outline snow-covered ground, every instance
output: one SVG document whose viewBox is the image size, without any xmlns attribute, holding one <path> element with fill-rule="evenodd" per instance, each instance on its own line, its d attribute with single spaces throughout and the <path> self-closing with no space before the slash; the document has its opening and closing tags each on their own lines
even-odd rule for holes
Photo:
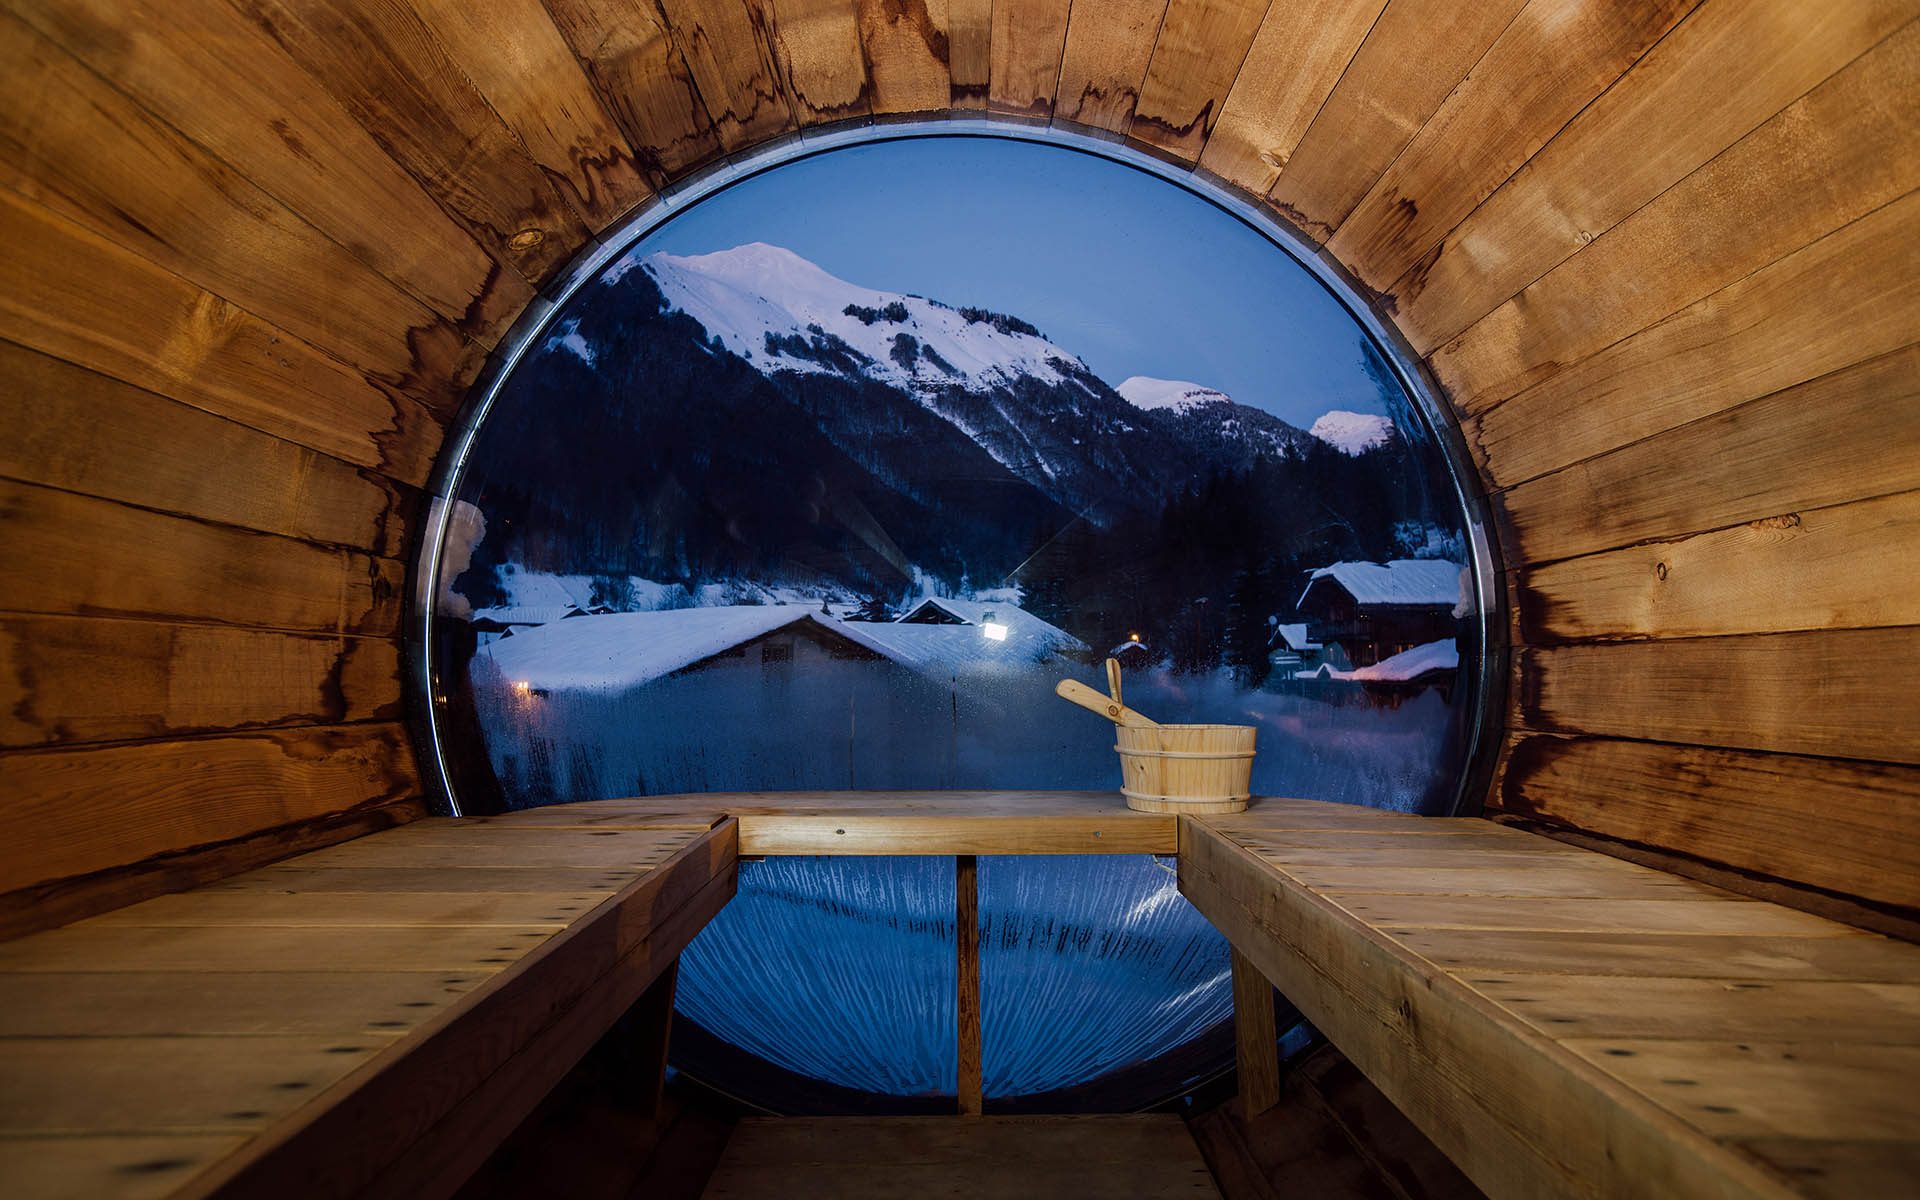
<svg viewBox="0 0 1920 1200">
<path fill-rule="evenodd" d="M 1309 431 L 1314 436 L 1349 454 L 1357 454 L 1365 450 L 1385 443 L 1393 437 L 1394 429 L 1392 421 L 1384 415 L 1359 413 L 1343 410 L 1331 410 L 1315 420 Z"/>
</svg>

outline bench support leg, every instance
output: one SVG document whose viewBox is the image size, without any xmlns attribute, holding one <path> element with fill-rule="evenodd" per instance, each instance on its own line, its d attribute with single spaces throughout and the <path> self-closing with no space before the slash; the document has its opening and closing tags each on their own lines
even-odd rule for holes
<svg viewBox="0 0 1920 1200">
<path fill-rule="evenodd" d="M 623 1076 L 622 1101 L 634 1112 L 650 1117 L 659 1115 L 663 1107 L 664 1084 L 672 1022 L 678 962 L 676 958 L 643 993 L 615 1027 Z"/>
<path fill-rule="evenodd" d="M 1250 1119 L 1272 1107 L 1279 1101 L 1279 1070 L 1276 1023 L 1272 985 L 1253 963 L 1236 948 L 1230 948 L 1239 1092 L 1243 1118 Z"/>
</svg>

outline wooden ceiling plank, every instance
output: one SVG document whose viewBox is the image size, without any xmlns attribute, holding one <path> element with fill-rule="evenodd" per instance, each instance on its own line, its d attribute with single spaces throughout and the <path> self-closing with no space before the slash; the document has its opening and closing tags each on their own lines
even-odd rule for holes
<svg viewBox="0 0 1920 1200">
<path fill-rule="evenodd" d="M 857 0 L 857 16 L 861 45 L 868 72 L 871 110 L 880 115 L 941 112 L 953 103 L 953 86 L 948 64 L 950 49 L 948 0 Z"/>
<path fill-rule="evenodd" d="M 1045 120 L 1053 115 L 1069 16 L 1070 0 L 993 0 L 991 11 L 991 68 L 987 106 L 991 111 L 1011 116 Z M 955 81 L 958 87 L 961 78 L 956 68 Z"/>
<path fill-rule="evenodd" d="M 278 45 L 225 4 L 163 5 L 150 0 L 14 0 L 14 11 L 169 124 L 246 174 L 252 181 L 439 314 L 483 341 L 491 341 L 532 294 L 494 279 L 497 266 L 341 106 L 292 63 Z"/>
<path fill-rule="evenodd" d="M 1920 490 L 1820 509 L 1804 508 L 1720 530 L 1548 564 L 1530 571 L 1522 585 L 1520 635 L 1528 644 L 1546 645 L 1569 641 L 1694 637 L 1920 624 L 1920 554 L 1888 553 L 1888 545 L 1920 546 Z"/>
<path fill-rule="evenodd" d="M 1638 978 L 1698 978 L 1720 980 L 1815 980 L 1902 984 L 1920 984 L 1920 968 L 1905 944 L 1866 934 L 1857 936 L 1760 938 L 1706 933 L 1583 932 L 1393 928 L 1386 930 L 1403 947 L 1469 984 L 1479 979 L 1509 976 L 1570 975 Z"/>
<path fill-rule="evenodd" d="M 1221 110 L 1269 10 L 1268 0 L 1172 0 L 1166 11 L 1128 131 L 1130 137 L 1186 162 L 1197 162 L 1220 117 Z"/>
<path fill-rule="evenodd" d="M 294 332 L 356 366 L 397 381 L 424 369 L 412 339 L 458 347 L 465 340 L 449 322 L 370 268 L 234 170 L 159 121 L 55 44 L 9 14 L 0 13 L 0 148 L 0 178 L 17 191 Z"/>
<path fill-rule="evenodd" d="M 1800 0 L 1735 3 L 1707 0 L 1456 227 L 1438 248 L 1391 285 L 1396 325 L 1423 354 L 1454 336 L 1920 14 L 1916 0 L 1874 0 L 1810 8 Z"/>
<path fill-rule="evenodd" d="M 1230 185 L 1264 197 L 1280 177 L 1309 128 L 1383 10 L 1385 0 L 1304 0 L 1296 4 L 1271 4 L 1232 83 L 1198 161 L 1202 169 Z"/>
<path fill-rule="evenodd" d="M 0 260 L 0 336 L 253 428 L 409 483 L 423 483 L 430 472 L 441 432 L 437 419 L 412 398 L 385 389 L 305 342 L 85 229 L 0 187 L 0 234 L 10 249 Z"/>
<path fill-rule="evenodd" d="M 1557 373 L 1920 187 L 1920 156 L 1908 152 L 1910 131 L 1920 124 L 1920 90 L 1909 86 L 1920 73 L 1920 22 L 1914 22 L 1853 62 L 1506 302 L 1429 357 L 1430 365 L 1458 403 L 1475 412 Z"/>
<path fill-rule="evenodd" d="M 396 560 L 171 516 L 31 485 L 0 481 L 10 551 L 36 564 L 35 572 L 0 572 L 0 610 L 51 615 L 147 616 L 306 631 L 391 635 L 397 631 L 404 567 Z"/>
<path fill-rule="evenodd" d="M 453 60 L 515 134 L 573 210 L 593 229 L 602 229 L 653 196 L 631 144 L 612 119 L 540 0 L 488 0 L 483 5 L 459 0 L 412 0 L 413 6 Z"/>
<path fill-rule="evenodd" d="M 988 108 L 993 70 L 992 43 L 995 27 L 996 0 L 945 0 L 947 39 L 951 102 L 953 108 L 960 111 L 979 111 Z M 930 6 L 942 0 L 928 0 Z"/>
<path fill-rule="evenodd" d="M 1757 1042 L 1810 1040 L 1903 1047 L 1920 1046 L 1920 985 L 1825 981 L 1729 981 L 1572 975 L 1496 978 L 1469 985 L 1557 1042 L 1573 1039 Z"/>
<path fill-rule="evenodd" d="M 101 747 L 8 753 L 3 759 L 11 796 L 0 812 L 0 832 L 14 852 L 0 861 L 0 892 L 113 867 L 161 853 L 186 850 L 351 809 L 396 803 L 419 793 L 406 730 L 393 722 L 240 733 L 204 738 Z"/>
<path fill-rule="evenodd" d="M 1163 18 L 1169 7 L 1167 0 L 1120 0 L 1097 6 L 1081 5 L 1070 9 L 1054 115 L 1055 121 L 1124 134 L 1131 122 Z"/>
<path fill-rule="evenodd" d="M 1398 278 L 1666 34 L 1699 0 L 1591 0 L 1570 6 L 1562 0 L 1530 0 L 1325 244 L 1362 283 L 1383 294 Z"/>
<path fill-rule="evenodd" d="M 796 127 L 794 108 L 783 89 L 775 61 L 769 17 L 758 0 L 658 0 L 669 22 L 720 142 L 729 152 L 741 150 Z"/>
<path fill-rule="evenodd" d="M 1920 770 L 1908 767 L 1593 737 L 1570 738 L 1524 733 L 1509 735 L 1508 765 L 1489 807 L 1533 822 L 1576 830 L 1629 844 L 1679 853 L 1763 880 L 1792 881 L 1864 903 L 1920 910 L 1920 844 L 1906 834 L 1920 818 Z"/>
<path fill-rule="evenodd" d="M 437 925 L 428 936 L 418 927 L 391 925 L 236 926 L 231 924 L 134 926 L 88 921 L 0 944 L 0 972 L 59 972 L 166 973 L 259 971 L 308 973 L 322 970 L 341 973 L 431 970 L 462 974 L 495 973 L 537 947 L 556 927 L 551 924 L 517 925 Z"/>
<path fill-rule="evenodd" d="M 231 0 L 238 10 L 272 37 L 465 226 L 496 261 L 509 265 L 527 283 L 539 287 L 589 239 L 590 230 L 416 13 L 399 0 Z"/>
<path fill-rule="evenodd" d="M 1758 521 L 1755 532 L 1790 532 L 1796 513 L 1920 488 L 1920 430 L 1899 416 L 1920 409 L 1920 344 L 1915 344 L 1662 432 L 1495 494 L 1512 536 L 1510 562 L 1540 564 L 1655 539 L 1666 540 Z M 1649 583 L 1675 582 L 1667 593 L 1679 592 L 1688 581 L 1667 575 Z M 1747 622 L 1758 618 L 1729 610 L 1722 619 Z M 1674 462 L 1693 464 L 1683 478 L 1671 471 Z M 1863 623 L 1858 616 L 1832 615 L 1837 622 Z M 1808 580 L 1809 587 L 1835 586 L 1839 581 Z M 1533 571 L 1522 586 L 1534 586 L 1544 575 Z M 1891 593 L 1881 603 L 1899 605 Z"/>
<path fill-rule="evenodd" d="M 1324 242 L 1343 222 L 1518 13 L 1526 0 L 1499 0 L 1463 5 L 1453 0 L 1389 0 L 1294 148 L 1267 195 L 1272 206 L 1316 242 Z"/>
<path fill-rule="evenodd" d="M 767 25 L 779 81 L 800 127 L 866 118 L 872 113 L 871 85 L 860 33 L 860 17 L 854 0 L 755 0 Z"/>
<path fill-rule="evenodd" d="M 1398 929 L 1446 929 L 1613 933 L 1686 933 L 1767 938 L 1785 936 L 1810 937 L 1856 936 L 1855 932 L 1832 921 L 1778 905 L 1739 900 L 1703 899 L 1531 898 L 1522 906 L 1503 896 L 1407 896 L 1329 891 L 1324 894 L 1367 924 Z"/>
<path fill-rule="evenodd" d="M 401 712 L 399 645 L 391 640 L 94 617 L 35 617 L 0 615 L 0 748 L 187 736 L 236 729 L 397 719 Z"/>
<path fill-rule="evenodd" d="M 404 552 L 403 527 L 387 520 L 389 512 L 412 508 L 413 498 L 389 480 L 315 451 L 11 343 L 0 341 L 0 378 L 6 378 L 13 402 L 9 415 L 10 436 L 0 447 L 0 476 L 310 541 L 353 546 L 373 538 L 375 552 L 394 557 Z M 221 463 L 221 471 L 208 472 L 207 461 Z"/>
<path fill-rule="evenodd" d="M 1920 671 L 1920 627 L 1862 630 L 1828 630 L 1650 642 L 1594 643 L 1522 650 L 1515 657 L 1519 682 L 1515 721 L 1533 731 L 1589 734 L 1898 763 L 1919 763 L 1920 693 L 1887 687 L 1887 681 Z M 1619 704 L 1621 688 L 1631 689 L 1635 704 Z"/>
<path fill-rule="evenodd" d="M 1909 194 L 1495 405 L 1470 405 L 1461 425 L 1472 452 L 1492 486 L 1510 488 L 1564 467 L 1892 353 L 1913 344 L 1920 321 L 1920 270 L 1895 248 L 1920 244 L 1920 194 Z"/>
<path fill-rule="evenodd" d="M 545 0 L 546 7 L 612 117 L 623 131 L 650 183 L 657 188 L 721 154 L 721 147 L 674 32 L 654 0 Z"/>
</svg>

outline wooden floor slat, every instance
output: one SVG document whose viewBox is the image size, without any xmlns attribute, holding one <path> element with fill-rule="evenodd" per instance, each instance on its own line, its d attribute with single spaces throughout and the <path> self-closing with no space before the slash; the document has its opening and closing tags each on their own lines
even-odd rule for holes
<svg viewBox="0 0 1920 1200">
<path fill-rule="evenodd" d="M 1053 1117 L 753 1118 L 738 1125 L 705 1192 L 706 1200 L 925 1200 L 929 1197 L 1047 1197 L 1051 1200 L 1108 1200 L 1112 1198 L 1217 1200 L 1219 1192 L 1182 1120 L 1172 1115 Z"/>
</svg>

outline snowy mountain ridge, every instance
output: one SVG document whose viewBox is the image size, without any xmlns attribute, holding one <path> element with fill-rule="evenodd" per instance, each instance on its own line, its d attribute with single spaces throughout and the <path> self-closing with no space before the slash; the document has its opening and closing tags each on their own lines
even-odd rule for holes
<svg viewBox="0 0 1920 1200">
<path fill-rule="evenodd" d="M 770 375 L 784 370 L 803 374 L 832 373 L 845 367 L 914 393 L 957 386 L 980 393 L 1028 377 L 1045 384 L 1066 383 L 1069 375 L 1059 367 L 1087 371 L 1080 359 L 1019 323 L 977 310 L 961 310 L 924 298 L 866 288 L 846 282 L 787 249 L 761 242 L 701 255 L 677 256 L 661 252 L 620 263 L 605 275 L 610 284 L 637 266 L 653 278 L 669 305 L 691 316 L 731 351 Z M 843 347 L 866 361 L 845 362 Z"/>
<path fill-rule="evenodd" d="M 1216 389 L 1190 382 L 1159 379 L 1145 376 L 1131 376 L 1114 389 L 1121 397 L 1143 410 L 1169 410 L 1186 415 L 1201 405 L 1233 402 L 1228 395 Z"/>
<path fill-rule="evenodd" d="M 1332 410 L 1319 417 L 1310 428 L 1311 435 L 1349 454 L 1357 454 L 1390 441 L 1394 432 L 1394 425 L 1390 419 L 1382 415 L 1358 413 L 1344 410 Z"/>
</svg>

